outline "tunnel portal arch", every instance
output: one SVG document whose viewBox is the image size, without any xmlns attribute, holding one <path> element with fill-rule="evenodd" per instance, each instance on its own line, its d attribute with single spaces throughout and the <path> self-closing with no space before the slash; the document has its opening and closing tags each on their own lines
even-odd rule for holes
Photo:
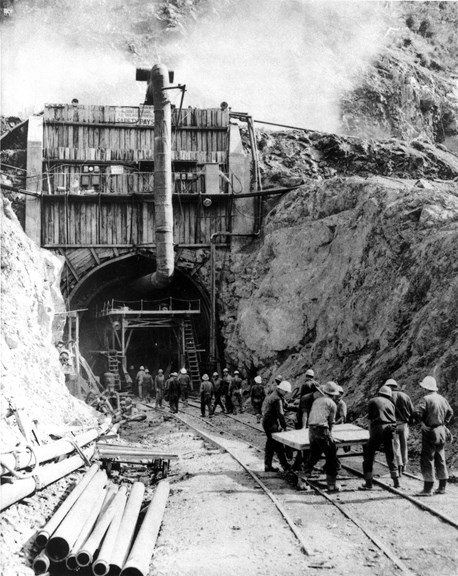
<svg viewBox="0 0 458 576">
<path fill-rule="evenodd" d="M 161 290 L 152 290 L 147 293 L 139 293 L 134 286 L 135 280 L 153 271 L 156 265 L 154 253 L 146 251 L 128 253 L 101 262 L 88 270 L 68 296 L 69 309 L 80 310 L 79 349 L 97 376 L 109 370 L 114 351 L 120 368 L 121 377 L 133 367 L 137 370 L 140 365 L 145 365 L 153 372 L 160 368 L 170 373 L 186 365 L 194 380 L 198 380 L 201 370 L 211 369 L 209 354 L 210 324 L 210 303 L 209 290 L 194 269 L 185 268 L 178 257 L 174 276 L 169 286 Z M 197 370 L 193 360 L 194 350 L 198 363 Z"/>
</svg>

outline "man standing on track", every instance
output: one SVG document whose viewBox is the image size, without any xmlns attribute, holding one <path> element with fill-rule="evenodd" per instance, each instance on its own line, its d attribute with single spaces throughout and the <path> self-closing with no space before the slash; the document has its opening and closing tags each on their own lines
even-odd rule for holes
<svg viewBox="0 0 458 576">
<path fill-rule="evenodd" d="M 168 402 L 169 400 L 170 411 L 173 413 L 177 413 L 179 409 L 179 401 L 181 392 L 180 385 L 178 379 L 178 375 L 176 372 L 172 372 L 167 382 Z"/>
<path fill-rule="evenodd" d="M 144 366 L 140 366 L 139 370 L 137 373 L 135 381 L 136 387 L 137 396 L 142 399 L 143 391 L 143 382 L 145 374 L 145 370 Z"/>
<path fill-rule="evenodd" d="M 407 394 L 399 389 L 397 382 L 393 379 L 389 379 L 385 382 L 385 386 L 390 386 L 392 393 L 392 399 L 395 405 L 396 425 L 396 432 L 394 436 L 394 445 L 393 443 L 396 465 L 397 463 L 399 476 L 402 476 L 408 461 L 408 450 L 409 424 L 413 420 L 414 408 L 411 399 Z"/>
<path fill-rule="evenodd" d="M 265 472 L 279 471 L 271 465 L 274 454 L 276 452 L 284 471 L 290 470 L 290 466 L 285 455 L 283 444 L 276 441 L 272 438 L 272 434 L 286 429 L 286 425 L 283 406 L 283 399 L 285 395 L 291 393 L 291 384 L 286 381 L 282 381 L 276 388 L 266 399 L 263 408 L 263 415 L 262 424 L 267 437 L 265 449 Z"/>
<path fill-rule="evenodd" d="M 310 453 L 305 466 L 305 475 L 311 475 L 313 468 L 324 452 L 326 459 L 325 469 L 326 471 L 326 479 L 329 492 L 337 492 L 339 489 L 336 484 L 338 467 L 337 452 L 337 448 L 332 435 L 332 428 L 334 424 L 337 408 L 334 398 L 339 394 L 338 384 L 331 382 L 327 382 L 321 389 L 322 395 L 313 402 L 308 421 L 309 428 L 310 448 Z"/>
<path fill-rule="evenodd" d="M 260 422 L 262 415 L 262 405 L 266 395 L 264 387 L 262 383 L 262 377 L 258 375 L 254 379 L 254 383 L 251 389 L 250 393 L 251 399 L 251 403 L 258 422 Z"/>
<path fill-rule="evenodd" d="M 210 417 L 212 414 L 211 405 L 213 394 L 213 385 L 209 378 L 208 374 L 203 374 L 200 386 L 201 408 L 201 413 L 202 417 L 206 417 L 206 406 L 208 409 L 208 413 Z"/>
<path fill-rule="evenodd" d="M 222 395 L 224 399 L 226 410 L 229 414 L 233 412 L 233 408 L 230 393 L 230 385 L 232 381 L 232 377 L 231 377 L 227 368 L 223 368 L 222 387 Z"/>
<path fill-rule="evenodd" d="M 420 382 L 420 386 L 431 393 L 423 397 L 415 411 L 416 418 L 420 421 L 422 430 L 422 448 L 420 460 L 421 470 L 424 480 L 423 491 L 418 495 L 431 496 L 436 474 L 440 486 L 434 493 L 443 495 L 446 491 L 448 472 L 445 457 L 445 444 L 450 434 L 446 427 L 453 416 L 453 411 L 449 403 L 442 395 L 438 394 L 438 387 L 435 378 L 431 376 L 427 376 Z"/>
<path fill-rule="evenodd" d="M 400 487 L 397 467 L 394 460 L 393 439 L 396 429 L 396 423 L 395 408 L 392 398 L 391 388 L 384 385 L 379 390 L 376 396 L 369 401 L 368 406 L 369 431 L 370 435 L 368 442 L 363 447 L 363 468 L 365 483 L 359 488 L 362 490 L 371 490 L 373 487 L 373 465 L 376 453 L 380 446 L 383 445 L 387 464 L 390 470 L 391 476 L 393 480 L 395 489 Z"/>
<path fill-rule="evenodd" d="M 143 397 L 147 397 L 149 400 L 152 396 L 153 388 L 153 381 L 152 377 L 148 368 L 147 369 L 146 367 L 145 372 L 143 379 L 142 387 L 143 391 Z"/>
<path fill-rule="evenodd" d="M 237 405 L 238 405 L 240 413 L 243 413 L 242 384 L 242 379 L 240 378 L 240 374 L 238 370 L 235 370 L 232 380 L 230 384 L 229 392 L 231 399 L 233 410 L 233 414 L 237 415 Z"/>
<path fill-rule="evenodd" d="M 178 379 L 180 386 L 181 398 L 186 408 L 188 404 L 188 400 L 190 389 L 192 392 L 192 384 L 191 379 L 184 366 L 180 371 L 180 376 L 179 374 Z"/>
<path fill-rule="evenodd" d="M 214 397 L 214 402 L 212 408 L 211 415 L 214 414 L 217 406 L 220 406 L 222 412 L 226 414 L 226 410 L 222 398 L 222 381 L 219 376 L 218 372 L 214 372 L 212 376 L 212 380 Z"/>
<path fill-rule="evenodd" d="M 159 369 L 154 381 L 155 392 L 156 402 L 155 404 L 156 408 L 162 408 L 162 404 L 164 395 L 165 379 L 162 369 Z"/>
</svg>

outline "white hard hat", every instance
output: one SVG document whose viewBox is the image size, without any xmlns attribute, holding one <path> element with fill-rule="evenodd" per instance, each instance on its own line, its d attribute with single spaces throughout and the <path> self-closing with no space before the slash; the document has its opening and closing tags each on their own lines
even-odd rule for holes
<svg viewBox="0 0 458 576">
<path fill-rule="evenodd" d="M 438 389 L 437 383 L 435 378 L 431 376 L 427 376 L 420 382 L 420 386 L 425 389 L 431 391 L 437 391 Z"/>
<path fill-rule="evenodd" d="M 144 366 L 140 366 L 139 370 L 140 368 L 140 370 L 144 370 Z"/>
<path fill-rule="evenodd" d="M 185 368 L 183 368 L 180 370 L 181 374 L 186 374 L 187 372 Z"/>
<path fill-rule="evenodd" d="M 307 376 L 314 377 L 315 375 L 314 370 L 312 369 L 308 369 L 305 374 Z"/>
<path fill-rule="evenodd" d="M 206 374 L 205 373 L 202 377 L 202 380 L 206 381 L 209 380 L 209 376 Z"/>
<path fill-rule="evenodd" d="M 262 377 L 258 375 L 258 376 L 255 377 L 254 380 L 256 384 L 261 384 L 262 382 Z"/>
<path fill-rule="evenodd" d="M 398 385 L 398 383 L 393 379 L 388 379 L 385 383 L 384 385 L 387 386 L 393 387 L 397 387 Z"/>
<path fill-rule="evenodd" d="M 382 385 L 378 391 L 378 394 L 387 397 L 392 398 L 392 392 L 390 387 L 385 385 Z"/>
<path fill-rule="evenodd" d="M 331 395 L 336 395 L 340 393 L 339 391 L 339 387 L 335 382 L 329 381 L 323 386 L 322 386 L 321 390 L 324 394 Z"/>
<path fill-rule="evenodd" d="M 283 380 L 277 387 L 277 389 L 281 390 L 287 393 L 291 393 L 292 388 L 290 382 Z"/>
</svg>

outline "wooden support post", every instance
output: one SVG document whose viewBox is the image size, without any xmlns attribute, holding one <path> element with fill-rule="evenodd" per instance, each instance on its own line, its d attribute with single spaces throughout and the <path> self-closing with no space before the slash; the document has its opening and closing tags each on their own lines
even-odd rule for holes
<svg viewBox="0 0 458 576">
<path fill-rule="evenodd" d="M 41 194 L 42 192 L 42 174 L 43 152 L 43 116 L 31 116 L 29 119 L 27 142 L 27 166 L 26 189 Z M 27 195 L 25 202 L 25 231 L 28 236 L 39 245 L 41 245 L 41 200 L 40 198 Z"/>
</svg>

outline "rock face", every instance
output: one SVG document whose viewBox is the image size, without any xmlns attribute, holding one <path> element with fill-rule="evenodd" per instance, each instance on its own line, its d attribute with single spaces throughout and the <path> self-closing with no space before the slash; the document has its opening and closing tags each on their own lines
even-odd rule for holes
<svg viewBox="0 0 458 576">
<path fill-rule="evenodd" d="M 228 361 L 243 367 L 248 371 L 261 370 L 267 376 L 275 371 L 300 383 L 307 367 L 314 366 L 320 381 L 336 380 L 350 391 L 353 405 L 365 407 L 365 398 L 390 376 L 412 390 L 423 376 L 433 372 L 450 399 L 457 402 L 458 391 L 458 184 L 430 181 L 397 181 L 380 177 L 349 177 L 309 183 L 284 197 L 268 215 L 262 237 L 249 252 L 234 254 L 232 265 L 233 276 L 223 278 L 221 296 L 222 316 Z"/>
<path fill-rule="evenodd" d="M 17 429 L 12 418 L 8 418 L 8 398 L 13 399 L 31 421 L 36 420 L 39 427 L 56 426 L 83 421 L 88 423 L 94 419 L 88 407 L 70 395 L 64 383 L 64 377 L 54 343 L 61 333 L 65 319 L 60 313 L 66 311 L 59 288 L 60 274 L 62 263 L 48 251 L 40 249 L 24 234 L 8 200 L 2 197 L 1 214 L 1 405 L 2 435 L 9 430 L 13 435 Z"/>
</svg>

